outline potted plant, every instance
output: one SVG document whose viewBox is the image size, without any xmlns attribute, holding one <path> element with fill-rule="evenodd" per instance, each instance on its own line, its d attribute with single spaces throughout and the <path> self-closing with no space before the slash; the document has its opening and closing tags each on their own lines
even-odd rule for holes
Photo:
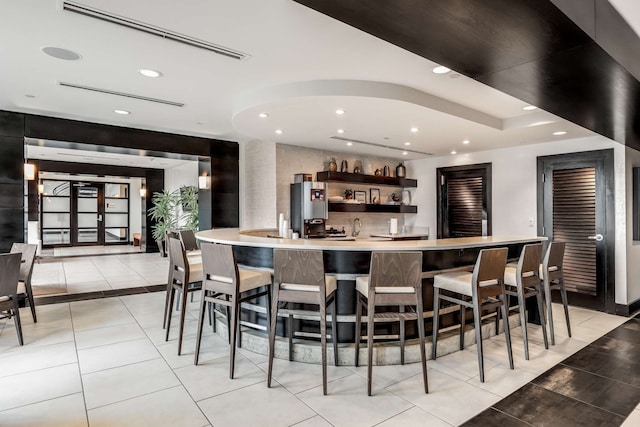
<svg viewBox="0 0 640 427">
<path fill-rule="evenodd" d="M 180 188 L 180 204 L 182 208 L 182 218 L 181 216 L 178 226 L 194 231 L 198 231 L 199 222 L 198 215 L 199 217 L 198 206 L 198 189 L 194 186 L 184 186 Z"/>
<path fill-rule="evenodd" d="M 167 233 L 178 228 L 178 223 L 177 210 L 180 199 L 180 195 L 178 191 L 169 191 L 165 189 L 161 192 L 154 192 L 152 199 L 153 206 L 149 209 L 148 214 L 155 223 L 152 227 L 152 236 L 158 245 L 160 252 L 163 257 L 167 256 L 165 248 L 165 241 Z"/>
</svg>

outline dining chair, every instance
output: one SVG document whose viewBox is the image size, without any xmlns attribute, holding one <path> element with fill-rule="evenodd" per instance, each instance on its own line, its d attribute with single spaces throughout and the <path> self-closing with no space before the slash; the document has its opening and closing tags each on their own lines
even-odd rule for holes
<svg viewBox="0 0 640 427">
<path fill-rule="evenodd" d="M 11 248 L 10 253 L 22 253 L 18 286 L 18 296 L 25 296 L 27 300 L 28 300 L 34 323 L 37 323 L 36 309 L 31 282 L 38 245 L 33 244 L 17 243 L 13 243 Z"/>
<path fill-rule="evenodd" d="M 19 253 L 0 254 L 0 315 L 4 311 L 3 318 L 14 318 L 14 322 L 16 329 L 19 345 L 23 346 L 23 337 L 20 319 L 18 291 L 17 293 L 19 274 L 20 274 L 21 254 Z"/>
</svg>

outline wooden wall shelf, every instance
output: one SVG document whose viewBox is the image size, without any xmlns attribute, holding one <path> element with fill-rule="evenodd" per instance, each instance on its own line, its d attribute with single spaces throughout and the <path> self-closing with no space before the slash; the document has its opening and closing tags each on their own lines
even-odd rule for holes
<svg viewBox="0 0 640 427">
<path fill-rule="evenodd" d="M 380 185 L 402 187 L 417 187 L 417 180 L 406 178 L 390 177 L 340 172 L 323 171 L 321 172 L 317 172 L 316 180 L 322 182 L 332 181 L 333 182 L 340 182 L 364 184 Z"/>
<path fill-rule="evenodd" d="M 329 212 L 361 212 L 384 213 L 417 213 L 417 206 L 411 205 L 397 205 L 353 203 L 335 203 L 329 202 Z"/>
</svg>

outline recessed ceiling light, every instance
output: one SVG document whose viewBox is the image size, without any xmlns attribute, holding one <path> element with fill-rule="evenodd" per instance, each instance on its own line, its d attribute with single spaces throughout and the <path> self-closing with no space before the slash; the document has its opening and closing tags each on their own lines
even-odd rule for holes
<svg viewBox="0 0 640 427">
<path fill-rule="evenodd" d="M 343 129 L 339 129 L 338 128 L 337 133 L 342 134 L 344 133 L 344 130 Z"/>
<path fill-rule="evenodd" d="M 457 154 L 458 153 L 454 150 L 452 150 L 451 153 L 453 155 Z"/>
<path fill-rule="evenodd" d="M 262 112 L 258 114 L 258 117 L 263 118 L 267 118 L 269 115 L 266 113 Z"/>
<path fill-rule="evenodd" d="M 408 152 L 407 151 L 403 151 L 402 154 L 402 155 L 406 155 L 404 156 L 408 155 Z"/>
<path fill-rule="evenodd" d="M 124 115 L 129 115 L 130 113 L 130 112 L 126 110 L 116 109 L 115 108 L 114 113 Z"/>
<path fill-rule="evenodd" d="M 532 105 L 529 105 L 522 107 L 523 110 L 528 111 L 532 111 L 537 109 L 537 107 Z"/>
<path fill-rule="evenodd" d="M 274 133 L 278 134 L 282 134 L 284 132 L 280 129 L 278 129 L 274 131 L 276 132 Z"/>
<path fill-rule="evenodd" d="M 140 69 L 138 70 L 140 74 L 146 77 L 154 78 L 161 77 L 162 75 L 162 73 L 156 70 L 148 69 Z"/>
<path fill-rule="evenodd" d="M 554 137 L 555 136 L 559 136 L 567 134 L 567 132 L 565 131 L 555 131 L 557 132 L 553 132 Z"/>
<path fill-rule="evenodd" d="M 465 145 L 470 143 L 470 140 L 466 139 L 462 141 Z"/>
<path fill-rule="evenodd" d="M 411 142 L 407 142 L 409 141 L 405 142 L 404 143 L 405 146 L 410 146 L 411 144 Z"/>
<path fill-rule="evenodd" d="M 46 54 L 57 59 L 68 60 L 78 60 L 82 58 L 81 55 L 66 49 L 55 47 L 45 47 L 41 50 Z"/>
<path fill-rule="evenodd" d="M 337 115 L 342 115 L 346 112 L 342 109 L 337 109 L 336 112 Z"/>
<path fill-rule="evenodd" d="M 348 146 L 352 146 L 354 144 L 351 142 L 346 142 L 347 147 Z"/>
<path fill-rule="evenodd" d="M 413 133 L 417 133 L 419 129 L 415 127 L 413 127 L 409 130 Z"/>
<path fill-rule="evenodd" d="M 443 66 L 437 66 L 432 69 L 433 73 L 440 74 L 445 74 L 450 72 L 452 70 L 448 68 Z"/>
</svg>

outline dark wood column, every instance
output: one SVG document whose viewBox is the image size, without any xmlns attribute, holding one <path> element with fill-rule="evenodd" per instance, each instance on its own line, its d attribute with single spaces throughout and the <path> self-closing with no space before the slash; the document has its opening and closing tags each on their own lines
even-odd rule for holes
<svg viewBox="0 0 640 427">
<path fill-rule="evenodd" d="M 25 229 L 24 216 L 24 186 L 23 173 L 24 151 L 24 118 L 22 114 L 0 111 L 0 252 L 8 252 L 13 242 L 24 242 Z"/>
</svg>

